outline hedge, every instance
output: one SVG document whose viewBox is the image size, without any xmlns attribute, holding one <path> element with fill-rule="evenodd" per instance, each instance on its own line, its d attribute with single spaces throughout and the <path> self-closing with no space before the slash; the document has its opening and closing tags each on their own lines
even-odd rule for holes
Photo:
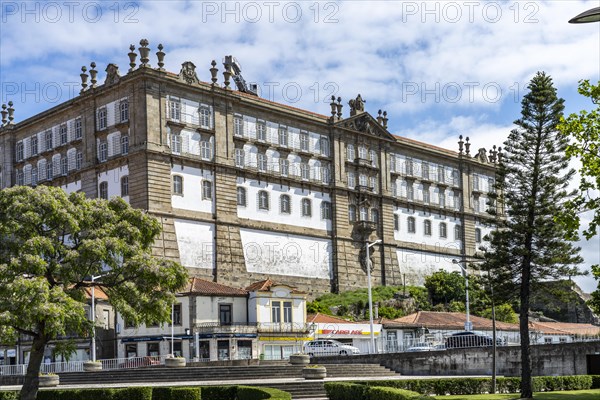
<svg viewBox="0 0 600 400">
<path fill-rule="evenodd" d="M 19 392 L 11 391 L 0 391 L 0 400 L 18 400 L 19 398 Z"/>
<path fill-rule="evenodd" d="M 592 389 L 599 389 L 600 387 L 600 375 L 590 375 L 590 376 L 592 379 Z"/>
<path fill-rule="evenodd" d="M 331 400 L 346 400 L 350 399 L 355 400 L 360 400 L 364 399 L 366 394 L 367 386 L 359 383 L 337 382 L 325 382 L 324 387 L 326 391 L 327 397 Z"/>
<path fill-rule="evenodd" d="M 54 400 L 58 399 L 63 400 L 86 400 L 94 398 L 106 400 L 152 400 L 152 387 L 131 387 L 129 388 L 95 389 L 63 389 L 43 390 L 38 392 L 36 400 Z"/>
<path fill-rule="evenodd" d="M 237 386 L 202 386 L 201 389 L 201 400 L 229 400 L 236 399 L 237 390 Z"/>
<path fill-rule="evenodd" d="M 265 387 L 261 387 L 237 386 L 237 395 L 236 399 L 241 400 L 264 400 L 268 399 L 273 400 L 291 400 L 291 394 L 287 392 L 280 390 L 272 388 Z"/>
<path fill-rule="evenodd" d="M 387 387 L 380 387 L 374 386 L 372 387 L 368 387 L 365 400 L 408 400 L 427 399 L 429 396 L 422 395 L 416 392 L 407 390 Z"/>
<path fill-rule="evenodd" d="M 152 400 L 201 400 L 200 387 L 154 387 L 152 391 Z"/>
</svg>

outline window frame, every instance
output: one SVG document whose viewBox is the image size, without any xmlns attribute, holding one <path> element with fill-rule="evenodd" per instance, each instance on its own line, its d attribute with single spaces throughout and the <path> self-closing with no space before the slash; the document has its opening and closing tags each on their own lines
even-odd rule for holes
<svg viewBox="0 0 600 400">
<path fill-rule="evenodd" d="M 312 217 L 312 203 L 311 199 L 307 198 L 303 198 L 301 201 L 301 215 L 304 217 Z"/>
<path fill-rule="evenodd" d="M 121 193 L 121 197 L 124 197 L 129 196 L 129 179 L 128 175 L 126 175 L 121 177 L 120 181 Z"/>
<path fill-rule="evenodd" d="M 246 188 L 239 186 L 238 186 L 236 190 L 237 202 L 237 206 L 244 207 L 248 206 L 247 205 L 247 192 Z"/>
<path fill-rule="evenodd" d="M 281 195 L 280 196 L 280 213 L 283 214 L 291 214 L 291 197 L 287 194 L 283 194 Z"/>
<path fill-rule="evenodd" d="M 432 236 L 432 221 L 427 219 L 423 221 L 424 235 L 425 236 Z"/>
<path fill-rule="evenodd" d="M 439 227 L 439 237 L 442 238 L 447 238 L 447 224 L 444 222 L 440 222 Z"/>
<path fill-rule="evenodd" d="M 107 181 L 103 181 L 99 183 L 98 191 L 98 195 L 100 199 L 108 200 L 108 183 Z"/>
<path fill-rule="evenodd" d="M 260 210 L 269 211 L 270 207 L 269 203 L 270 201 L 269 196 L 269 192 L 265 190 L 259 190 L 257 195 L 258 197 L 258 209 Z"/>
<path fill-rule="evenodd" d="M 407 218 L 407 232 L 410 233 L 416 233 L 416 221 L 414 217 L 411 216 Z"/>
<path fill-rule="evenodd" d="M 208 200 L 212 201 L 213 184 L 211 180 L 203 179 L 201 184 L 202 190 L 201 188 L 202 194 L 202 200 Z"/>
<path fill-rule="evenodd" d="M 183 176 L 179 175 L 173 175 L 172 178 L 172 194 L 174 195 L 183 196 L 184 194 L 184 181 Z"/>
</svg>

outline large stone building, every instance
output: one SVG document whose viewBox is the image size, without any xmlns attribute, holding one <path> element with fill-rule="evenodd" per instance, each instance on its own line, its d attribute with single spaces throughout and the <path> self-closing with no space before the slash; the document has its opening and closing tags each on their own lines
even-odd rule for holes
<svg viewBox="0 0 600 400">
<path fill-rule="evenodd" d="M 459 140 L 458 153 L 391 134 L 387 128 L 388 114 L 379 112 L 376 118 L 365 111 L 362 96 L 350 100 L 347 112 L 339 98 L 331 101 L 329 117 L 265 100 L 244 82 L 235 59 L 226 56 L 221 79 L 215 62 L 202 73 L 192 62 L 184 62 L 178 75 L 165 70 L 162 45 L 157 53 L 158 67 L 150 66 L 148 42 L 140 41 L 140 65 L 136 65 L 135 47 L 130 47 L 128 71 L 108 63 L 103 82 L 99 82 L 95 63 L 81 73 L 82 89 L 79 96 L 25 120 L 15 123 L 13 105 L 3 106 L 0 133 L 0 186 L 50 184 L 63 187 L 67 191 L 83 191 L 90 197 L 122 196 L 133 206 L 146 210 L 160 220 L 164 231 L 154 245 L 155 254 L 179 261 L 195 276 L 240 288 L 269 276 L 298 287 L 312 297 L 320 293 L 365 287 L 367 279 L 364 266 L 365 241 L 382 240 L 370 248 L 374 284 L 422 283 L 424 276 L 438 269 L 458 269 L 451 259 L 473 255 L 488 229 L 482 221 L 499 151 L 471 150 L 469 141 Z M 202 82 L 197 75 L 206 75 L 211 83 Z"/>
</svg>

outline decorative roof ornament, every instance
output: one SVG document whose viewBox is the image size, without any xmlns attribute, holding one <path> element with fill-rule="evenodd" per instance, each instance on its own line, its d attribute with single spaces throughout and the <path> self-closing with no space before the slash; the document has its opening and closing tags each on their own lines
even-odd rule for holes
<svg viewBox="0 0 600 400">
<path fill-rule="evenodd" d="M 366 101 L 362 99 L 361 95 L 359 93 L 358 95 L 355 99 L 351 99 L 348 104 L 349 104 L 350 108 L 350 116 L 353 116 L 358 114 L 364 112 L 364 103 L 366 103 Z"/>
<path fill-rule="evenodd" d="M 8 103 L 8 125 L 13 124 L 14 116 L 14 112 L 13 103 L 14 102 L 10 101 Z"/>
<path fill-rule="evenodd" d="M 337 106 L 335 102 L 335 97 L 333 94 L 331 97 L 330 108 L 331 106 L 331 116 L 330 120 L 332 123 L 335 119 L 336 114 Z"/>
<path fill-rule="evenodd" d="M 462 155 L 463 153 L 463 144 L 464 146 L 463 136 L 461 135 L 459 135 L 459 139 L 458 143 L 459 147 L 459 155 Z"/>
<path fill-rule="evenodd" d="M 81 80 L 81 84 L 82 88 L 80 92 L 80 94 L 84 92 L 86 89 L 88 85 L 87 80 L 89 76 L 86 72 L 87 71 L 87 67 L 86 66 L 82 66 L 81 69 L 82 73 L 80 74 Z"/>
<path fill-rule="evenodd" d="M 498 150 L 497 154 L 498 160 L 499 165 L 501 162 L 502 164 L 504 154 L 502 152 L 502 147 L 499 147 Z"/>
<path fill-rule="evenodd" d="M 182 65 L 182 67 L 179 73 L 178 78 L 183 81 L 190 85 L 195 83 L 199 83 L 199 80 L 195 71 L 196 67 L 191 61 L 185 61 Z"/>
<path fill-rule="evenodd" d="M 158 70 L 161 71 L 165 71 L 164 66 L 164 62 L 165 52 L 161 51 L 163 50 L 163 46 L 164 45 L 160 44 L 158 46 L 158 52 L 156 52 L 157 57 L 158 61 Z"/>
<path fill-rule="evenodd" d="M 336 106 L 337 108 L 337 114 L 338 120 L 341 120 L 342 118 L 342 108 L 343 106 L 341 102 L 341 97 L 338 97 L 337 99 L 337 103 L 338 102 Z"/>
<path fill-rule="evenodd" d="M 149 58 L 150 48 L 147 47 L 149 43 L 147 39 L 144 39 L 140 40 L 140 47 L 138 48 L 140 55 L 140 63 L 141 61 L 140 67 L 149 67 L 151 66 L 147 63 L 149 62 Z"/>
<path fill-rule="evenodd" d="M 480 148 L 478 151 L 477 158 L 483 163 L 489 163 L 489 160 L 487 156 L 487 152 L 485 148 Z"/>
<path fill-rule="evenodd" d="M 387 111 L 383 111 L 383 128 L 387 129 L 387 124 L 389 119 L 387 117 Z"/>
<path fill-rule="evenodd" d="M 229 89 L 230 83 L 230 79 L 232 75 L 231 66 L 231 64 L 229 63 L 224 63 L 225 69 L 224 73 L 223 71 L 224 79 L 224 87 L 227 89 Z"/>
<path fill-rule="evenodd" d="M 380 109 L 379 108 L 378 113 L 377 120 L 380 125 L 383 125 L 383 123 L 382 110 Z"/>
<path fill-rule="evenodd" d="M 216 66 L 217 64 L 215 60 L 212 60 L 211 64 L 211 68 L 209 70 L 211 74 L 212 87 L 213 85 L 214 87 L 217 83 L 218 77 L 217 79 L 218 69 Z"/>
<path fill-rule="evenodd" d="M 2 111 L 0 112 L 2 116 L 2 126 L 6 125 L 7 121 L 7 117 L 8 111 L 5 109 L 7 109 L 7 105 L 6 104 L 2 104 Z"/>
<path fill-rule="evenodd" d="M 94 68 L 96 68 L 96 64 L 95 62 L 91 62 L 90 67 L 90 73 L 91 81 L 90 79 L 91 84 L 90 88 L 96 88 L 97 78 L 98 71 Z"/>
<path fill-rule="evenodd" d="M 466 137 L 465 142 L 465 155 L 468 157 L 470 157 L 470 148 L 471 144 L 469 142 L 469 137 Z"/>
<path fill-rule="evenodd" d="M 493 145 L 492 149 L 489 150 L 489 158 L 490 162 L 495 163 L 496 163 L 497 157 L 497 153 L 498 153 L 496 149 L 496 145 Z"/>
<path fill-rule="evenodd" d="M 129 64 L 130 66 L 129 72 L 133 71 L 135 69 L 136 65 L 136 61 L 137 53 L 135 53 L 135 47 L 132 43 L 129 48 L 130 49 L 130 53 L 129 51 L 128 55 L 130 62 Z"/>
<path fill-rule="evenodd" d="M 117 65 L 113 63 L 109 63 L 106 68 L 105 70 L 106 74 L 106 76 L 104 84 L 107 85 L 112 85 L 117 83 L 120 79 L 120 75 L 119 70 Z"/>
</svg>

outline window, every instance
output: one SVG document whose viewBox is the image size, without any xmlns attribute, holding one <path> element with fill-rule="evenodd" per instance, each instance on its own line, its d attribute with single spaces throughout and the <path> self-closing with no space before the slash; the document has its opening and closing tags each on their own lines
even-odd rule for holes
<svg viewBox="0 0 600 400">
<path fill-rule="evenodd" d="M 17 185 L 23 185 L 24 183 L 24 174 L 22 170 L 17 170 L 16 173 L 16 181 Z"/>
<path fill-rule="evenodd" d="M 275 323 L 281 323 L 281 301 L 272 301 L 271 304 L 272 318 L 272 322 Z"/>
<path fill-rule="evenodd" d="M 325 184 L 329 184 L 331 179 L 331 171 L 329 167 L 330 166 L 326 166 L 321 169 L 322 176 L 322 182 Z"/>
<path fill-rule="evenodd" d="M 135 343 L 133 344 L 127 344 L 125 345 L 125 349 L 126 357 L 128 358 L 137 357 L 137 344 Z"/>
<path fill-rule="evenodd" d="M 372 208 L 371 211 L 371 221 L 376 224 L 379 224 L 379 210 L 375 208 Z"/>
<path fill-rule="evenodd" d="M 31 182 L 32 186 L 33 186 L 37 185 L 38 177 L 38 169 L 34 167 L 33 167 L 31 171 Z"/>
<path fill-rule="evenodd" d="M 257 138 L 260 141 L 266 141 L 266 125 L 265 121 L 258 121 L 256 126 Z"/>
<path fill-rule="evenodd" d="M 377 186 L 377 182 L 376 177 L 369 177 L 369 186 L 371 190 L 375 193 L 377 193 L 378 189 Z"/>
<path fill-rule="evenodd" d="M 269 195 L 267 191 L 262 190 L 258 192 L 258 208 L 261 210 L 269 210 Z"/>
<path fill-rule="evenodd" d="M 124 122 L 128 121 L 129 117 L 129 113 L 128 100 L 122 100 L 119 105 L 119 110 L 120 122 Z"/>
<path fill-rule="evenodd" d="M 495 186 L 494 178 L 488 178 L 488 192 L 494 192 L 495 190 L 494 186 Z"/>
<path fill-rule="evenodd" d="M 259 171 L 264 172 L 268 171 L 267 170 L 267 157 L 265 154 L 259 153 L 257 155 L 257 160 L 258 164 L 257 166 Z"/>
<path fill-rule="evenodd" d="M 200 142 L 201 148 L 201 155 L 202 159 L 207 160 L 211 160 L 212 158 L 211 144 L 207 141 L 202 141 Z"/>
<path fill-rule="evenodd" d="M 300 135 L 300 150 L 303 151 L 308 152 L 309 150 L 309 136 L 307 132 L 301 132 Z"/>
<path fill-rule="evenodd" d="M 412 176 L 414 171 L 413 168 L 413 163 L 412 159 L 407 159 L 406 162 L 406 175 L 411 176 Z"/>
<path fill-rule="evenodd" d="M 31 139 L 31 154 L 33 155 L 37 155 L 38 151 L 38 140 L 37 136 L 33 136 Z"/>
<path fill-rule="evenodd" d="M 202 183 L 202 199 L 205 200 L 211 200 L 212 202 L 212 182 L 208 180 L 203 180 Z"/>
<path fill-rule="evenodd" d="M 454 230 L 454 240 L 458 241 L 462 240 L 462 233 L 461 226 L 459 225 L 455 225 Z"/>
<path fill-rule="evenodd" d="M 63 157 L 60 161 L 60 174 L 64 176 L 67 175 L 68 171 L 68 159 L 67 157 Z"/>
<path fill-rule="evenodd" d="M 332 207 L 331 203 L 327 201 L 323 201 L 321 204 L 321 218 L 324 220 L 331 220 L 332 218 Z"/>
<path fill-rule="evenodd" d="M 302 199 L 302 216 L 310 217 L 312 215 L 311 204 L 311 200 L 306 198 L 304 199 Z"/>
<path fill-rule="evenodd" d="M 243 149 L 238 149 L 240 148 L 236 149 L 235 150 L 235 163 L 236 167 L 244 168 L 245 158 L 245 153 Z"/>
<path fill-rule="evenodd" d="M 413 217 L 408 217 L 407 220 L 407 225 L 408 233 L 416 233 L 416 229 L 415 218 Z"/>
<path fill-rule="evenodd" d="M 454 191 L 454 209 L 456 210 L 460 210 L 461 204 L 461 193 L 458 191 Z"/>
<path fill-rule="evenodd" d="M 83 159 L 83 155 L 81 151 L 78 151 L 76 155 L 76 169 L 78 170 L 82 168 Z"/>
<path fill-rule="evenodd" d="M 288 176 L 289 174 L 289 160 L 285 159 L 280 159 L 279 162 L 280 168 L 280 172 L 282 176 Z"/>
<path fill-rule="evenodd" d="M 414 191 L 413 184 L 412 182 L 408 182 L 407 185 L 407 199 L 411 201 L 414 200 Z"/>
<path fill-rule="evenodd" d="M 99 198 L 104 199 L 108 199 L 108 183 L 106 182 L 101 182 L 99 185 Z"/>
<path fill-rule="evenodd" d="M 232 305 L 230 304 L 219 304 L 219 321 L 220 325 L 231 325 L 232 323 Z"/>
<path fill-rule="evenodd" d="M 439 226 L 439 234 L 440 238 L 447 238 L 447 227 L 446 223 L 441 222 Z"/>
<path fill-rule="evenodd" d="M 375 150 L 371 150 L 370 153 L 371 164 L 373 167 L 377 167 L 378 161 L 377 153 Z"/>
<path fill-rule="evenodd" d="M 359 177 L 359 185 L 362 186 L 367 186 L 367 176 L 364 174 L 360 174 Z"/>
<path fill-rule="evenodd" d="M 359 210 L 360 214 L 360 221 L 368 221 L 368 211 L 367 207 L 361 206 Z"/>
<path fill-rule="evenodd" d="M 181 111 L 180 113 L 181 105 L 179 99 L 172 98 L 169 102 L 169 115 L 171 119 L 175 121 L 179 121 L 181 117 Z"/>
<path fill-rule="evenodd" d="M 211 127 L 211 113 L 210 108 L 204 106 L 199 109 L 200 124 L 202 127 L 209 128 Z M 243 123 L 242 125 L 242 130 L 239 135 L 239 136 L 243 136 Z"/>
<path fill-rule="evenodd" d="M 356 206 L 352 204 L 350 204 L 348 209 L 349 221 L 352 222 L 356 221 Z"/>
<path fill-rule="evenodd" d="M 390 172 L 396 172 L 396 156 L 393 154 L 391 154 L 390 157 Z"/>
<path fill-rule="evenodd" d="M 51 150 L 53 147 L 53 135 L 51 130 L 49 130 L 45 132 L 45 149 L 47 150 Z"/>
<path fill-rule="evenodd" d="M 284 194 L 280 196 L 280 212 L 283 214 L 290 214 L 291 212 L 291 203 L 290 196 Z"/>
<path fill-rule="evenodd" d="M 473 175 L 473 190 L 475 191 L 479 191 L 480 189 L 479 181 L 479 177 L 477 175 Z"/>
<path fill-rule="evenodd" d="M 104 162 L 107 160 L 108 154 L 108 146 L 106 142 L 101 142 L 99 146 L 99 160 L 100 162 Z"/>
<path fill-rule="evenodd" d="M 174 304 L 172 310 L 172 325 L 177 326 L 181 326 L 182 324 L 182 305 L 180 304 Z"/>
<path fill-rule="evenodd" d="M 438 165 L 437 172 L 437 178 L 438 182 L 443 183 L 445 183 L 445 177 L 444 166 L 440 165 Z"/>
<path fill-rule="evenodd" d="M 474 211 L 478 213 L 479 211 L 480 213 L 480 201 L 479 196 L 474 196 L 473 199 L 473 203 Z"/>
<path fill-rule="evenodd" d="M 175 154 L 181 154 L 182 150 L 182 144 L 181 135 L 177 134 L 172 134 L 171 137 L 171 151 Z"/>
<path fill-rule="evenodd" d="M 237 205 L 245 207 L 247 204 L 247 194 L 246 189 L 242 187 L 238 187 L 237 190 Z"/>
<path fill-rule="evenodd" d="M 329 144 L 329 139 L 326 137 L 321 137 L 320 141 L 321 153 L 321 154 L 325 156 L 329 156 L 330 155 Z"/>
<path fill-rule="evenodd" d="M 46 179 L 48 180 L 52 180 L 53 178 L 53 173 L 52 162 L 51 160 L 49 164 L 46 168 Z"/>
<path fill-rule="evenodd" d="M 290 301 L 284 301 L 283 304 L 283 322 L 286 323 L 291 323 L 292 321 L 292 302 Z"/>
<path fill-rule="evenodd" d="M 178 175 L 174 175 L 173 178 L 173 194 L 178 195 L 183 195 L 183 177 Z"/>
<path fill-rule="evenodd" d="M 439 206 L 443 208 L 446 206 L 445 198 L 445 194 L 444 193 L 440 191 L 439 196 Z"/>
<path fill-rule="evenodd" d="M 310 178 L 310 169 L 309 164 L 305 163 L 301 163 L 300 165 L 301 173 L 301 178 L 304 180 L 309 180 Z"/>
<path fill-rule="evenodd" d="M 392 196 L 397 197 L 398 195 L 397 184 L 394 180 L 394 182 L 392 182 Z"/>
<path fill-rule="evenodd" d="M 429 164 L 425 162 L 423 162 L 422 165 L 422 175 L 423 179 L 428 180 L 430 179 L 429 174 Z"/>
<path fill-rule="evenodd" d="M 350 161 L 354 161 L 355 157 L 355 150 L 353 145 L 351 144 L 347 144 L 347 149 L 346 147 L 347 153 L 347 160 Z"/>
<path fill-rule="evenodd" d="M 121 154 L 125 155 L 128 154 L 129 148 L 129 137 L 127 136 L 123 136 L 121 139 Z"/>
<path fill-rule="evenodd" d="M 236 116 L 234 118 L 234 136 L 242 137 L 243 135 L 243 121 L 242 117 Z"/>
<path fill-rule="evenodd" d="M 424 235 L 429 236 L 431 236 L 431 221 L 429 220 L 425 220 L 424 223 Z"/>
<path fill-rule="evenodd" d="M 367 159 L 367 149 L 365 146 L 361 145 L 358 149 L 358 155 L 359 159 Z"/>
<path fill-rule="evenodd" d="M 475 239 L 476 243 L 481 243 L 482 239 L 481 234 L 481 230 L 480 228 L 476 228 L 475 231 Z"/>
<path fill-rule="evenodd" d="M 82 137 L 82 122 L 81 118 L 77 118 L 75 121 L 75 139 L 81 139 Z"/>
<path fill-rule="evenodd" d="M 423 201 L 425 204 L 429 204 L 430 202 L 430 187 L 427 185 L 423 185 Z"/>
<path fill-rule="evenodd" d="M 123 176 L 121 179 L 121 197 L 124 197 L 129 195 L 129 183 L 128 176 Z"/>
<path fill-rule="evenodd" d="M 348 172 L 347 176 L 348 186 L 349 188 L 353 189 L 356 185 L 355 178 L 355 174 L 352 172 Z"/>
<path fill-rule="evenodd" d="M 287 147 L 288 145 L 288 132 L 286 127 L 280 126 L 279 129 L 279 145 L 282 146 Z"/>
<path fill-rule="evenodd" d="M 16 155 L 17 161 L 22 161 L 24 158 L 24 147 L 23 142 L 18 142 L 16 146 Z"/>
<path fill-rule="evenodd" d="M 399 231 L 400 227 L 399 220 L 399 216 L 396 214 L 394 214 L 394 231 Z"/>
<path fill-rule="evenodd" d="M 454 187 L 459 185 L 459 172 L 457 170 L 453 170 L 452 175 L 452 179 Z"/>
<path fill-rule="evenodd" d="M 160 344 L 157 342 L 151 342 L 147 344 L 147 356 L 153 357 L 157 357 L 160 356 Z"/>
<path fill-rule="evenodd" d="M 98 130 L 102 130 L 107 128 L 107 111 L 106 107 L 105 107 L 98 109 L 97 119 L 98 117 Z"/>
</svg>

